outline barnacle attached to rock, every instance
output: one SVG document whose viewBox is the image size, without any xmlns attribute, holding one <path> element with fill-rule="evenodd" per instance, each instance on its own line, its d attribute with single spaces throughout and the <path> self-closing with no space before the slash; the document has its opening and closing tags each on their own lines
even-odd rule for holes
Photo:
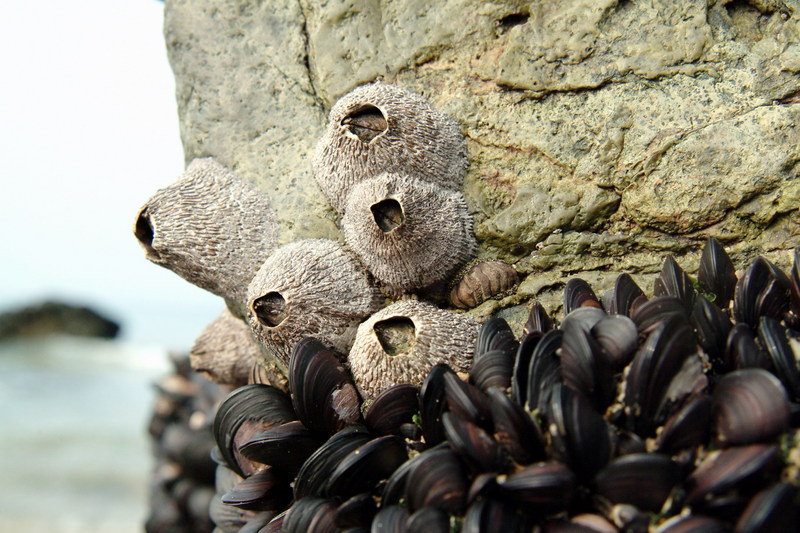
<svg viewBox="0 0 800 533">
<path fill-rule="evenodd" d="M 182 176 L 171 186 L 161 189 L 139 210 L 133 231 L 145 251 L 147 259 L 171 270 L 192 283 L 213 293 L 238 303 L 243 303 L 247 287 L 252 277 L 277 243 L 277 221 L 266 197 L 259 193 L 246 181 L 212 158 L 193 160 Z"/>
<path fill-rule="evenodd" d="M 516 270 L 510 265 L 502 261 L 482 261 L 471 265 L 450 292 L 450 301 L 454 306 L 465 309 L 477 306 L 490 298 L 508 291 L 518 282 L 518 276 Z"/>
<path fill-rule="evenodd" d="M 341 213 L 344 209 L 350 189 L 356 183 L 384 172 L 402 172 L 450 189 L 456 189 L 460 187 L 467 164 L 465 142 L 457 123 L 445 115 L 433 109 L 423 97 L 392 85 L 377 82 L 359 87 L 340 99 L 331 110 L 328 128 L 316 147 L 313 166 L 315 179 L 332 206 Z"/>
<path fill-rule="evenodd" d="M 360 326 L 348 360 L 357 387 L 365 399 L 373 398 L 384 389 L 399 383 L 421 384 L 432 367 L 439 363 L 447 363 L 456 371 L 467 371 L 472 363 L 473 350 L 478 330 L 478 323 L 469 315 L 439 309 L 430 304 L 414 300 L 403 300 L 387 307 L 372 316 Z"/>
<path fill-rule="evenodd" d="M 472 221 L 462 194 L 404 175 L 386 173 L 353 186 L 342 221 L 346 241 L 390 296 L 396 296 L 432 286 L 448 279 L 450 275 L 475 254 L 476 244 L 472 231 Z"/>
<path fill-rule="evenodd" d="M 286 366 L 293 348 L 303 337 L 311 335 L 341 352 L 346 353 L 350 346 L 359 323 L 379 308 L 383 301 L 378 291 L 370 283 L 367 272 L 337 242 L 321 239 L 295 241 L 276 249 L 257 272 L 248 289 L 248 317 L 250 325 L 259 339 L 277 358 L 282 365 Z"/>
</svg>

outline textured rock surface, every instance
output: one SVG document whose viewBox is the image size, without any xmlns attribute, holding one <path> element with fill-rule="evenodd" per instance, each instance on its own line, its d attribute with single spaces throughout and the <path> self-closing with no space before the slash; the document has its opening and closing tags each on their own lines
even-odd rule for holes
<svg viewBox="0 0 800 533">
<path fill-rule="evenodd" d="M 695 254 L 708 234 L 719 238 L 739 267 L 759 252 L 786 268 L 790 262 L 790 249 L 800 243 L 800 129 L 800 1 L 541 0 L 536 2 L 459 0 L 437 2 L 397 1 L 387 5 L 364 0 L 232 2 L 167 0 L 165 35 L 175 75 L 186 158 L 213 154 L 266 192 L 278 207 L 282 243 L 306 237 L 340 238 L 334 212 L 326 205 L 311 176 L 311 156 L 333 102 L 351 89 L 379 77 L 421 94 L 460 123 L 467 138 L 469 161 L 464 187 L 482 257 L 511 261 L 524 278 L 514 296 L 482 303 L 473 313 L 482 317 L 503 307 L 509 317 L 521 314 L 526 299 L 536 296 L 552 311 L 556 303 L 547 299 L 570 276 L 581 275 L 601 291 L 618 272 L 651 273 L 660 269 L 665 253 L 674 253 L 687 272 L 696 273 Z"/>
</svg>

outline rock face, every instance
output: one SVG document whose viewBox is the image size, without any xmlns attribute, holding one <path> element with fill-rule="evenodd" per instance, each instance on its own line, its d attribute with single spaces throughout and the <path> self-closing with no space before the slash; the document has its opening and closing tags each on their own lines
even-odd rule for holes
<svg viewBox="0 0 800 533">
<path fill-rule="evenodd" d="M 116 323 L 100 315 L 92 309 L 84 307 L 79 307 L 57 302 L 46 302 L 41 304 L 10 311 L 0 314 L 0 340 L 19 338 L 28 338 L 54 334 L 60 334 L 107 338 L 115 338 L 121 327 Z"/>
<path fill-rule="evenodd" d="M 425 3 L 399 0 L 386 5 L 364 0 L 232 2 L 167 0 L 165 37 L 177 84 L 177 95 L 186 159 L 213 155 L 271 196 L 281 228 L 281 243 L 311 237 L 341 238 L 336 217 L 311 178 L 311 158 L 333 103 L 346 92 L 377 77 L 428 97 L 434 107 L 457 120 L 467 138 L 469 164 L 463 187 L 480 246 L 479 258 L 510 261 L 523 278 L 515 295 L 486 302 L 472 312 L 482 317 L 503 308 L 510 319 L 530 297 L 538 297 L 551 310 L 567 277 L 582 276 L 594 286 L 607 288 L 618 273 L 648 274 L 659 270 L 665 253 L 673 253 L 687 272 L 696 273 L 696 253 L 708 235 L 717 237 L 740 265 L 760 252 L 784 268 L 791 263 L 790 251 L 800 241 L 800 0 L 676 0 L 672 2 L 613 0 L 541 0 L 537 2 L 460 0 Z"/>
</svg>

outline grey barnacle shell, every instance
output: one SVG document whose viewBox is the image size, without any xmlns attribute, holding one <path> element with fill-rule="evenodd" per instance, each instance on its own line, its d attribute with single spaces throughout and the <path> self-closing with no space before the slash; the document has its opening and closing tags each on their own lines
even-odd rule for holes
<svg viewBox="0 0 800 533">
<path fill-rule="evenodd" d="M 476 250 L 476 242 L 472 232 L 472 220 L 461 192 L 450 190 L 403 175 L 386 173 L 355 185 L 348 199 L 342 225 L 346 242 L 389 295 L 396 296 L 428 287 L 447 280 L 453 272 L 472 257 Z"/>
<path fill-rule="evenodd" d="M 195 342 L 189 353 L 191 365 L 195 371 L 203 373 L 214 382 L 238 387 L 247 383 L 254 364 L 263 357 L 258 342 L 253 338 L 250 328 L 246 322 L 234 316 L 226 307 L 217 318 L 207 325 Z"/>
<path fill-rule="evenodd" d="M 248 320 L 257 337 L 276 357 L 283 366 L 287 366 L 292 349 L 304 336 L 311 336 L 345 354 L 349 348 L 359 323 L 379 308 L 383 301 L 378 291 L 370 283 L 367 272 L 337 242 L 321 239 L 295 241 L 276 249 L 257 272 L 248 289 Z"/>
<path fill-rule="evenodd" d="M 242 304 L 251 278 L 277 243 L 277 225 L 275 216 L 265 196 L 259 193 L 247 182 L 212 158 L 195 159 L 175 183 L 156 192 L 140 210 L 133 230 L 149 260 L 173 271 L 188 281 L 215 294 Z"/>
<path fill-rule="evenodd" d="M 356 384 L 364 399 L 374 398 L 384 389 L 400 383 L 421 385 L 431 368 L 439 363 L 447 363 L 456 371 L 467 371 L 472 364 L 473 352 L 479 325 L 470 315 L 439 309 L 430 304 L 414 300 L 403 300 L 384 308 L 359 326 L 355 341 L 347 359 Z"/>
<path fill-rule="evenodd" d="M 517 271 L 509 264 L 502 261 L 483 261 L 471 265 L 451 291 L 450 296 L 451 303 L 455 306 L 464 309 L 474 307 L 494 296 L 509 291 L 518 281 Z"/>
<path fill-rule="evenodd" d="M 351 187 L 356 183 L 384 172 L 402 172 L 450 189 L 459 189 L 466 169 L 466 145 L 458 124 L 447 116 L 433 109 L 424 98 L 396 86 L 379 82 L 359 87 L 340 99 L 331 110 L 328 128 L 316 147 L 313 164 L 315 178 L 320 188 L 334 208 L 342 213 Z"/>
</svg>

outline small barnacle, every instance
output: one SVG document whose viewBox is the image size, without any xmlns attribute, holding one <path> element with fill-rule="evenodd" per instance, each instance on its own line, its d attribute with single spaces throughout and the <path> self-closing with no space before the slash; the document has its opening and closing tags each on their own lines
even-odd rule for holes
<svg viewBox="0 0 800 533">
<path fill-rule="evenodd" d="M 430 304 L 415 300 L 402 300 L 379 311 L 359 326 L 355 341 L 348 357 L 350 368 L 357 386 L 364 399 L 374 398 L 382 390 L 400 383 L 421 384 L 432 367 L 439 363 L 448 363 L 455 371 L 467 371 L 472 363 L 473 351 L 479 324 L 469 315 L 439 309 Z"/>
<path fill-rule="evenodd" d="M 341 213 L 344 209 L 349 191 L 354 184 L 384 172 L 401 172 L 449 189 L 459 189 L 467 165 L 465 141 L 457 123 L 445 115 L 433 109 L 423 97 L 392 85 L 377 82 L 359 87 L 340 99 L 331 110 L 328 128 L 316 147 L 313 165 L 315 179 L 332 206 Z"/>
<path fill-rule="evenodd" d="M 207 325 L 196 340 L 189 353 L 191 366 L 196 371 L 204 374 L 211 380 L 219 384 L 232 385 L 237 387 L 247 383 L 252 369 L 263 357 L 259 344 L 253 337 L 251 331 L 246 322 L 234 316 L 226 307 L 217 318 Z"/>
<path fill-rule="evenodd" d="M 518 281 L 517 271 L 510 265 L 502 261 L 482 261 L 472 265 L 466 270 L 461 278 L 455 285 L 451 291 L 450 296 L 451 303 L 455 306 L 463 309 L 474 307 L 495 296 L 509 291 Z"/>
<path fill-rule="evenodd" d="M 348 199 L 342 224 L 346 242 L 380 283 L 387 294 L 394 297 L 441 283 L 475 254 L 476 244 L 472 231 L 472 221 L 461 193 L 403 175 L 385 173 L 355 185 Z"/>
<path fill-rule="evenodd" d="M 378 309 L 383 302 L 379 292 L 371 284 L 363 267 L 336 242 L 322 239 L 296 241 L 276 249 L 258 270 L 248 289 L 248 318 L 251 328 L 263 345 L 275 355 L 279 363 L 286 368 L 293 347 L 305 336 L 312 336 L 345 354 L 349 348 L 359 323 Z"/>
<path fill-rule="evenodd" d="M 175 183 L 156 192 L 140 210 L 134 228 L 134 233 L 144 250 L 147 259 L 171 270 L 195 285 L 240 304 L 244 302 L 247 286 L 254 274 L 275 246 L 277 238 L 277 224 L 275 216 L 266 197 L 258 192 L 246 181 L 212 158 L 194 159 Z"/>
</svg>

